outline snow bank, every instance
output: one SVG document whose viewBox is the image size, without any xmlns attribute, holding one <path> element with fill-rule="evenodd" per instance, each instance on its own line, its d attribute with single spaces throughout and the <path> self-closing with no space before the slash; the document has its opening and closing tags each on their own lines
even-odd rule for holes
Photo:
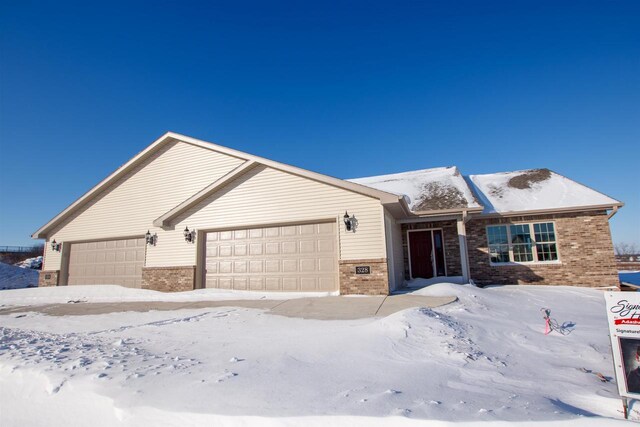
<svg viewBox="0 0 640 427">
<path fill-rule="evenodd" d="M 20 262 L 13 264 L 21 268 L 40 269 L 42 268 L 43 259 L 43 256 L 36 256 L 38 257 L 29 258 Z"/>
<path fill-rule="evenodd" d="M 35 313 L 0 315 L 0 403 L 6 425 L 112 425 L 141 426 L 198 425 L 411 426 L 415 425 L 448 426 L 463 423 L 485 426 L 617 426 L 622 411 L 614 382 L 600 382 L 595 372 L 611 378 L 613 374 L 603 294 L 596 290 L 565 287 L 510 286 L 487 288 L 440 283 L 415 291 L 421 295 L 457 289 L 460 302 L 435 309 L 409 309 L 384 318 L 341 321 L 323 321 L 273 316 L 259 310 L 228 307 L 191 310 L 111 313 L 102 315 L 51 317 Z M 543 335 L 542 306 L 551 309 L 551 314 L 569 333 Z M 636 409 L 631 417 L 640 418 Z"/>
<path fill-rule="evenodd" d="M 0 305 L 32 305 L 62 303 L 66 303 L 70 301 L 95 302 L 122 302 L 145 301 L 182 302 L 232 300 L 249 300 L 262 299 L 281 300 L 299 298 L 330 296 L 338 293 L 318 292 L 265 292 L 207 289 L 202 289 L 184 292 L 166 293 L 150 290 L 128 288 L 115 285 L 73 285 L 75 286 L 46 287 L 35 289 L 24 289 L 0 292 Z M 30 270 L 24 270 L 14 267 L 18 270 L 25 271 Z"/>
<path fill-rule="evenodd" d="M 37 287 L 38 283 L 38 279 L 39 271 L 28 269 L 3 263 L 0 262 L 0 290 L 11 289 L 20 289 L 30 287 Z M 2 298 L 0 295 L 0 302 Z"/>
<path fill-rule="evenodd" d="M 547 170 L 526 170 L 520 171 L 478 175 L 470 175 L 469 178 L 480 201 L 485 207 L 484 213 L 495 213 L 537 210 L 543 209 L 618 204 L 618 201 L 563 176 Z M 527 173 L 532 175 L 532 181 L 526 182 Z M 542 176 L 534 177 L 535 174 L 542 171 L 546 173 Z M 519 184 L 514 185 L 512 180 L 520 180 Z"/>
</svg>

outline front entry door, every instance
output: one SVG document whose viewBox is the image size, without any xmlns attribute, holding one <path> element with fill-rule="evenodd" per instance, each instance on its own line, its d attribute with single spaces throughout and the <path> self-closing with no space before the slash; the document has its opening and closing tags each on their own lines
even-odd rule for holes
<svg viewBox="0 0 640 427">
<path fill-rule="evenodd" d="M 432 253 L 433 246 L 432 243 L 432 235 L 431 231 L 415 231 L 409 233 L 410 260 L 411 264 L 411 274 L 412 278 L 430 278 L 434 277 Z"/>
<path fill-rule="evenodd" d="M 442 230 L 436 229 L 435 230 L 413 231 L 408 233 L 409 237 L 410 265 L 411 278 L 432 278 L 436 276 L 446 276 L 443 235 Z"/>
</svg>

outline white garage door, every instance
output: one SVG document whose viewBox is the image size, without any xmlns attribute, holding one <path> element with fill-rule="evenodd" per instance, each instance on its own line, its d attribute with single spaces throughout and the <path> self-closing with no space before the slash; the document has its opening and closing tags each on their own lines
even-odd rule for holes
<svg viewBox="0 0 640 427">
<path fill-rule="evenodd" d="M 206 250 L 206 287 L 227 289 L 277 291 L 333 291 L 338 289 L 338 267 L 336 223 L 303 224 L 262 228 L 242 229 L 207 233 Z"/>
<path fill-rule="evenodd" d="M 141 288 L 142 270 L 145 258 L 145 238 L 128 239 L 78 243 L 72 243 L 70 248 L 68 281 L 68 285 L 101 284 L 112 284 L 136 288 Z"/>
</svg>

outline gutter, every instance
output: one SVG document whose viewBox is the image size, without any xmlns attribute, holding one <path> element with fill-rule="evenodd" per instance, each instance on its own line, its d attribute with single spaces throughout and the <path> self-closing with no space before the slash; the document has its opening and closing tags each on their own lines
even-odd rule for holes
<svg viewBox="0 0 640 427">
<path fill-rule="evenodd" d="M 619 204 L 578 206 L 573 207 L 559 208 L 545 209 L 521 211 L 499 212 L 501 213 L 496 212 L 480 215 L 479 218 L 511 217 L 512 216 L 538 215 L 558 213 L 576 212 L 596 210 L 605 210 L 614 209 L 614 213 L 619 208 L 624 206 L 624 203 L 617 203 Z"/>
</svg>

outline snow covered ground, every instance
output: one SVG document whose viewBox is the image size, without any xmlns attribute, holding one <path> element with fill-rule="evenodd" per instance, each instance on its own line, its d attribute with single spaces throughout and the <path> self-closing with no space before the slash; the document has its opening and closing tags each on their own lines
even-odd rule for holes
<svg viewBox="0 0 640 427">
<path fill-rule="evenodd" d="M 38 279 L 39 271 L 12 265 L 0 262 L 0 290 L 11 289 L 20 289 L 30 287 L 34 287 L 38 285 Z"/>
<path fill-rule="evenodd" d="M 423 295 L 457 294 L 459 302 L 435 309 L 409 309 L 387 317 L 344 321 L 320 321 L 274 316 L 259 310 L 229 307 L 191 310 L 117 313 L 88 316 L 51 317 L 33 312 L 0 315 L 0 425 L 124 426 L 247 425 L 359 426 L 450 426 L 471 423 L 480 426 L 604 426 L 621 424 L 621 406 L 614 381 L 602 383 L 594 373 L 613 377 L 603 293 L 595 290 L 566 287 L 509 286 L 480 289 L 468 285 L 436 284 L 414 292 Z M 568 333 L 545 335 L 541 308 L 545 306 Z"/>
<path fill-rule="evenodd" d="M 284 300 L 296 298 L 320 297 L 338 294 L 333 292 L 264 292 L 212 289 L 201 289 L 190 291 L 170 293 L 141 289 L 128 288 L 115 285 L 73 285 L 75 286 L 47 287 L 36 289 L 22 289 L 14 291 L 7 291 L 0 293 L 0 307 L 16 305 L 34 305 L 64 303 L 71 301 L 97 303 L 147 301 L 174 302 L 184 302 L 257 299 Z"/>
</svg>

